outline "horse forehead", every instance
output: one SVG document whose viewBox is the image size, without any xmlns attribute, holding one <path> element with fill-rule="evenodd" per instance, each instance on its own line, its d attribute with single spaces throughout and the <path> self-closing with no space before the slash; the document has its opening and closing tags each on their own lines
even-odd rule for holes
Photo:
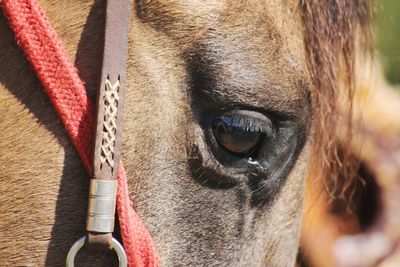
<svg viewBox="0 0 400 267">
<path fill-rule="evenodd" d="M 307 84 L 306 62 L 302 32 L 302 23 L 298 7 L 300 2 L 292 0 L 272 0 L 268 1 L 248 0 L 244 1 L 214 0 L 159 0 L 147 1 L 143 0 L 138 10 L 142 20 L 152 27 L 175 40 L 179 44 L 173 49 L 201 49 L 204 57 L 213 56 L 214 64 L 220 66 L 219 71 L 225 77 L 231 77 L 230 82 L 240 81 L 240 87 L 249 87 L 242 83 L 249 82 L 255 87 L 265 87 L 261 76 L 273 83 L 277 78 L 276 83 L 294 90 L 283 90 L 297 98 L 300 90 L 293 85 L 292 81 L 304 80 L 303 84 Z M 279 78 L 275 76 L 278 69 L 285 74 Z M 218 56 L 213 52 L 218 50 Z M 254 86 L 254 82 L 261 83 Z M 287 84 L 281 84 L 286 80 Z"/>
<path fill-rule="evenodd" d="M 218 0 L 143 0 L 138 11 L 143 21 L 158 31 L 162 32 L 171 37 L 186 48 L 202 42 L 214 42 L 225 50 L 234 50 L 239 48 L 248 51 L 253 54 L 258 52 L 258 57 L 272 56 L 273 53 L 278 54 L 276 50 L 283 49 L 287 50 L 281 56 L 285 57 L 286 63 L 290 67 L 299 69 L 303 67 L 299 62 L 305 62 L 303 36 L 303 29 L 298 0 L 271 0 L 267 1 L 251 0 L 242 1 Z"/>
<path fill-rule="evenodd" d="M 277 27 L 285 25 L 288 20 L 293 20 L 293 12 L 297 11 L 299 3 L 294 0 L 270 0 L 266 1 L 252 0 L 240 0 L 236 1 L 226 0 L 142 0 L 139 6 L 139 12 L 147 18 L 154 22 L 158 21 L 168 27 L 170 23 L 173 24 L 178 21 L 191 22 L 191 27 L 202 26 L 209 23 L 213 23 L 217 20 L 221 26 L 225 24 L 235 24 L 236 27 L 240 24 L 244 26 L 254 23 L 267 27 L 275 23 Z M 269 22 L 262 25 L 259 22 L 263 20 Z"/>
</svg>

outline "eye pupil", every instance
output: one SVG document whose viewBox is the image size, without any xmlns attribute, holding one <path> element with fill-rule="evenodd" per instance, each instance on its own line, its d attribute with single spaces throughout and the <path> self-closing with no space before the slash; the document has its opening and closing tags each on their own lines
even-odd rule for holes
<svg viewBox="0 0 400 267">
<path fill-rule="evenodd" d="M 237 156 L 249 156 L 254 153 L 258 145 L 264 134 L 261 132 L 252 131 L 244 127 L 243 129 L 232 125 L 229 120 L 223 119 L 217 122 L 214 127 L 214 135 L 219 145 L 226 151 Z"/>
</svg>

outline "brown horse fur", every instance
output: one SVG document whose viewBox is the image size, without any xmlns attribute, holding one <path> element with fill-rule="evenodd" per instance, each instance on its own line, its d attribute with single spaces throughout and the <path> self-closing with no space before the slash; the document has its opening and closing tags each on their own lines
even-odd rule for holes
<svg viewBox="0 0 400 267">
<path fill-rule="evenodd" d="M 144 0 L 136 2 L 130 33 L 123 157 L 128 174 L 130 192 L 138 211 L 153 236 L 163 266 L 293 266 L 297 252 L 304 194 L 304 181 L 312 152 L 316 168 L 322 175 L 339 163 L 331 154 L 335 149 L 329 133 L 335 126 L 335 104 L 338 99 L 339 71 L 344 70 L 348 74 L 341 84 L 347 98 L 352 96 L 354 32 L 364 26 L 368 15 L 367 0 L 310 1 L 223 1 Z M 56 115 L 33 72 L 14 40 L 5 18 L 0 16 L 0 162 L 0 266 L 62 266 L 70 245 L 84 233 L 88 183 L 88 176 Z M 198 181 L 199 176 L 208 176 L 225 171 L 209 151 L 198 119 L 203 107 L 198 105 L 205 96 L 221 106 L 235 105 L 290 114 L 303 126 L 299 135 L 292 141 L 306 140 L 297 153 L 296 160 L 281 182 L 272 200 L 259 205 L 252 204 L 253 192 L 244 179 L 227 188 L 209 186 Z M 99 71 L 104 20 L 104 2 L 52 1 L 41 0 L 41 4 L 86 84 L 89 94 L 93 97 Z M 200 72 L 213 81 L 213 86 L 194 88 L 194 73 Z M 80 257 L 87 264 L 110 266 L 111 257 L 103 258 L 96 256 L 91 259 Z M 195 172 L 191 162 L 200 160 L 198 168 Z"/>
</svg>

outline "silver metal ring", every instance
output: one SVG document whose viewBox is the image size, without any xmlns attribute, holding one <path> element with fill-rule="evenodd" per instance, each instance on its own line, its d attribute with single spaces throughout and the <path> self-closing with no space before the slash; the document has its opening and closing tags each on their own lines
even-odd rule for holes
<svg viewBox="0 0 400 267">
<path fill-rule="evenodd" d="M 79 250 L 84 246 L 86 238 L 86 236 L 83 236 L 74 243 L 71 247 L 68 253 L 66 261 L 66 267 L 74 267 L 74 263 L 75 257 Z M 115 251 L 118 257 L 119 263 L 119 267 L 127 267 L 127 257 L 124 249 L 122 245 L 114 238 L 112 238 L 111 248 Z"/>
</svg>

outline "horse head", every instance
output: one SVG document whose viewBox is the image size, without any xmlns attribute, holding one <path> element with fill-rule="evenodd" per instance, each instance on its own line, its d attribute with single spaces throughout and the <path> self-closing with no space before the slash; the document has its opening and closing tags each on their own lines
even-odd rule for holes
<svg viewBox="0 0 400 267">
<path fill-rule="evenodd" d="M 134 2 L 130 28 L 122 155 L 127 172 L 130 192 L 136 209 L 153 237 L 162 266 L 294 266 L 298 249 L 307 170 L 320 168 L 325 175 L 333 163 L 336 102 L 339 97 L 339 84 L 346 88 L 345 97 L 351 97 L 352 68 L 355 33 L 367 18 L 367 4 L 363 1 L 259 1 L 222 1 L 143 0 Z M 87 179 L 84 169 L 55 116 L 45 95 L 36 92 L 39 85 L 13 40 L 10 30 L 3 27 L 0 45 L 9 52 L 0 54 L 1 94 L 18 118 L 19 136 L 1 134 L 0 145 L 15 147 L 0 158 L 13 164 L 7 171 L 0 167 L 0 178 L 11 177 L 17 182 L 27 175 L 39 177 L 23 183 L 30 194 L 24 195 L 10 184 L 0 198 L 12 203 L 17 195 L 22 200 L 11 210 L 1 208 L 1 221 L 6 225 L 20 216 L 29 214 L 43 225 L 37 246 L 37 261 L 52 265 L 62 263 L 69 245 L 80 235 L 84 225 Z M 42 1 L 42 5 L 76 65 L 92 96 L 98 69 L 104 18 L 102 1 L 90 3 L 55 1 Z M 33 192 L 41 187 L 40 178 L 47 182 L 48 197 Z M 18 222 L 14 229 L 21 232 L 32 228 L 31 222 Z M 18 248 L 29 238 L 21 235 L 18 242 L 7 240 L 2 242 Z M 23 248 L 15 258 L 18 263 L 29 259 Z M 0 125 L 11 125 L 14 117 L 2 110 L 6 114 Z M 40 208 L 30 211 L 29 203 L 40 203 Z M 29 163 L 29 170 L 20 171 L 21 162 Z M 40 145 L 26 145 L 27 141 Z M 11 68 L 6 64 L 14 60 Z"/>
</svg>

